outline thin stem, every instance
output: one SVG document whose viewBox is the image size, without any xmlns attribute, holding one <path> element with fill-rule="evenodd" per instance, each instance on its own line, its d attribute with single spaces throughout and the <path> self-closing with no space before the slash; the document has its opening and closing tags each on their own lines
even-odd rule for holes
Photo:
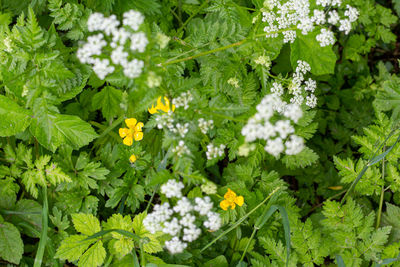
<svg viewBox="0 0 400 267">
<path fill-rule="evenodd" d="M 202 252 L 205 250 L 222 237 L 227 234 L 238 226 L 253 213 L 259 208 L 277 192 L 280 188 L 281 187 L 277 187 L 260 203 L 254 208 L 252 210 L 242 217 L 234 224 L 226 230 L 219 235 L 213 240 L 206 245 L 206 246 L 202 248 L 200 252 Z"/>
<path fill-rule="evenodd" d="M 251 242 L 255 235 L 255 233 L 256 233 L 258 229 L 256 228 L 255 227 L 251 235 L 249 240 L 248 241 L 241 257 L 240 261 L 243 261 L 245 254 L 246 254 Z"/>
<path fill-rule="evenodd" d="M 180 33 L 193 18 L 208 4 L 209 0 L 205 0 L 193 14 L 184 22 L 180 28 L 178 28 L 177 33 Z"/>
<path fill-rule="evenodd" d="M 146 264 L 146 262 L 144 252 L 143 244 L 142 239 L 139 243 L 140 252 L 141 262 L 141 266 L 145 266 Z"/>
<path fill-rule="evenodd" d="M 145 212 L 147 213 L 151 205 L 154 198 L 155 194 L 158 190 L 159 188 L 159 183 L 154 190 L 150 199 L 146 207 Z"/>
<path fill-rule="evenodd" d="M 157 64 L 160 67 L 164 67 L 169 65 L 186 61 L 200 57 L 228 49 L 234 47 L 239 46 L 249 41 L 256 39 L 256 38 L 265 37 L 266 33 L 261 33 L 253 36 L 253 38 L 246 38 L 238 42 L 221 47 L 206 51 L 195 55 L 180 59 L 169 61 L 167 60 L 166 62 Z M 270 34 L 281 33 L 286 31 L 293 30 L 293 28 L 287 28 L 289 29 L 285 29 L 274 32 L 268 33 Z"/>
<path fill-rule="evenodd" d="M 377 216 L 376 227 L 377 230 L 379 228 L 381 219 L 383 204 L 385 188 L 384 187 L 385 167 L 385 158 L 383 158 L 382 161 L 382 177 L 383 183 L 382 185 L 380 199 L 378 212 Z M 383 147 L 383 152 L 385 152 L 386 148 L 386 146 Z"/>
<path fill-rule="evenodd" d="M 42 265 L 42 261 L 46 244 L 47 240 L 48 222 L 48 210 L 47 189 L 47 185 L 46 185 L 42 187 L 43 199 L 42 223 L 42 230 L 38 248 L 35 258 L 34 263 L 34 267 L 39 267 Z"/>
<path fill-rule="evenodd" d="M 238 42 L 221 47 L 214 49 L 208 51 L 202 52 L 198 54 L 184 58 L 171 61 L 159 64 L 160 67 L 164 67 L 169 65 L 178 63 L 186 61 L 200 57 L 211 54 L 216 52 L 225 50 L 233 47 L 238 46 L 248 41 L 248 39 L 243 39 L 243 40 Z"/>
</svg>

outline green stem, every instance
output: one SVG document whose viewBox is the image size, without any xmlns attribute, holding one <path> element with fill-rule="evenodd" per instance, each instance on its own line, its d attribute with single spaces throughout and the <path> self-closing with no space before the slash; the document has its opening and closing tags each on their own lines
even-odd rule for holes
<svg viewBox="0 0 400 267">
<path fill-rule="evenodd" d="M 205 0 L 193 14 L 187 19 L 177 31 L 178 34 L 183 30 L 188 23 L 189 22 L 206 6 L 208 4 L 209 0 Z"/>
<path fill-rule="evenodd" d="M 161 63 L 158 64 L 159 67 L 164 67 L 169 65 L 178 63 L 190 60 L 221 51 L 238 46 L 239 46 L 247 42 L 255 39 L 260 37 L 264 37 L 266 35 L 265 33 L 261 33 L 253 36 L 253 38 L 246 38 L 240 41 L 221 47 L 206 51 L 199 53 L 195 55 L 180 59 L 172 60 Z M 293 28 L 289 28 L 289 29 L 280 30 L 275 32 L 271 32 L 270 34 L 277 33 L 281 33 L 285 31 L 293 30 Z"/>
<path fill-rule="evenodd" d="M 255 235 L 255 233 L 256 233 L 258 229 L 256 228 L 255 227 L 251 235 L 249 240 L 248 241 L 241 257 L 240 261 L 243 261 L 244 258 L 249 246 L 250 246 L 250 244 Z"/>
<path fill-rule="evenodd" d="M 384 186 L 385 182 L 384 178 L 385 176 L 385 158 L 383 158 L 382 161 L 382 178 L 383 182 L 381 190 L 379 206 L 377 217 L 376 225 L 376 229 L 378 229 L 380 225 L 381 218 L 383 205 L 384 195 L 385 190 Z M 385 152 L 386 148 L 386 146 L 383 147 L 383 152 Z"/>
<path fill-rule="evenodd" d="M 48 210 L 47 189 L 47 185 L 46 185 L 42 187 L 43 198 L 43 202 L 42 223 L 42 230 L 38 248 L 34 262 L 34 267 L 40 267 L 42 264 L 43 257 L 46 244 L 47 240 L 48 222 Z"/>
<path fill-rule="evenodd" d="M 139 242 L 140 253 L 141 261 L 141 266 L 145 266 L 146 264 L 146 262 L 144 254 L 144 250 L 142 240 Z"/>
<path fill-rule="evenodd" d="M 184 58 L 165 62 L 166 63 L 160 63 L 159 65 L 160 67 L 164 67 L 169 65 L 178 63 L 186 61 L 200 57 L 211 54 L 216 52 L 225 50 L 233 47 L 238 46 L 248 41 L 248 39 L 243 39 L 243 40 L 238 42 L 221 47 L 213 49 L 208 51 L 202 52 L 198 54 Z"/>
<path fill-rule="evenodd" d="M 281 187 L 277 187 L 260 203 L 254 208 L 249 212 L 241 218 L 234 224 L 222 233 L 215 238 L 215 239 L 210 242 L 204 247 L 202 248 L 200 252 L 202 252 L 205 250 L 222 237 L 227 234 L 238 226 L 253 213 L 264 204 L 267 200 L 271 198 L 273 194 L 275 194 L 280 188 Z"/>
</svg>

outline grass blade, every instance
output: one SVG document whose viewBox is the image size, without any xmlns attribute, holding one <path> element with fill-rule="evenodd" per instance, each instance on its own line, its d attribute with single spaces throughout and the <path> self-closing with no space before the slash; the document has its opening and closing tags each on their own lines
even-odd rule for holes
<svg viewBox="0 0 400 267">
<path fill-rule="evenodd" d="M 249 212 L 241 218 L 234 224 L 214 239 L 204 247 L 202 248 L 200 252 L 202 252 L 205 250 L 222 237 L 227 234 L 238 226 L 248 217 L 255 211 L 263 205 L 266 201 L 272 197 L 272 195 L 276 193 L 280 188 L 281 187 L 277 187 L 260 203 L 254 208 Z"/>
<path fill-rule="evenodd" d="M 43 201 L 42 223 L 42 230 L 38 248 L 37 251 L 34 262 L 34 267 L 40 267 L 42 264 L 43 257 L 46 244 L 47 240 L 48 222 L 48 206 L 47 191 L 47 187 L 46 185 L 42 187 Z"/>
<path fill-rule="evenodd" d="M 137 235 L 125 230 L 117 229 L 110 229 L 108 230 L 103 230 L 92 235 L 81 241 L 81 242 L 93 239 L 96 239 L 105 235 L 112 232 L 116 232 L 120 234 L 133 239 L 134 241 L 139 243 L 140 242 L 144 240 L 146 240 L 149 238 L 143 238 L 143 239 Z"/>
<path fill-rule="evenodd" d="M 336 255 L 336 259 L 338 267 L 346 267 L 344 262 L 341 256 L 340 255 Z"/>
</svg>

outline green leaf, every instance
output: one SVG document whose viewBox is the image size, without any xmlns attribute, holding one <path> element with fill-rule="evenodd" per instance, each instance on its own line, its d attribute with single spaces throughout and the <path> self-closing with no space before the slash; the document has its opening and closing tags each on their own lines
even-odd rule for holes
<svg viewBox="0 0 400 267">
<path fill-rule="evenodd" d="M 159 233 L 152 234 L 144 227 L 143 222 L 144 218 L 146 217 L 146 213 L 141 213 L 137 215 L 136 215 L 134 219 L 133 220 L 133 228 L 136 234 L 141 238 L 148 238 L 150 242 L 144 243 L 143 247 L 146 253 L 156 253 L 162 251 L 162 246 L 158 238 L 162 236 L 164 234 L 161 232 L 157 232 Z"/>
<path fill-rule="evenodd" d="M 62 241 L 60 246 L 57 250 L 55 257 L 61 259 L 66 260 L 66 259 L 72 262 L 78 260 L 80 257 L 93 242 L 94 241 L 85 241 L 86 236 L 80 235 L 71 235 Z"/>
<path fill-rule="evenodd" d="M 228 267 L 228 263 L 226 257 L 222 255 L 219 256 L 211 260 L 206 262 L 203 266 L 206 267 Z"/>
<path fill-rule="evenodd" d="M 282 161 L 286 166 L 287 168 L 292 169 L 299 168 L 297 167 L 303 168 L 311 165 L 317 161 L 319 157 L 314 151 L 307 147 L 305 147 L 301 152 L 295 155 L 287 155 L 283 156 Z"/>
<path fill-rule="evenodd" d="M 14 135 L 25 130 L 29 125 L 31 121 L 31 112 L 28 110 L 21 107 L 16 103 L 7 97 L 0 95 L 0 136 L 5 137 Z"/>
<path fill-rule="evenodd" d="M 330 46 L 321 47 L 319 43 L 316 39 L 316 37 L 319 33 L 319 31 L 315 31 L 306 35 L 299 34 L 295 41 L 291 46 L 291 52 L 290 59 L 293 70 L 297 65 L 297 61 L 300 60 L 306 61 L 310 65 L 312 74 L 317 75 L 331 74 L 334 73 L 335 66 L 336 62 L 336 56 L 332 49 L 332 47 Z"/>
<path fill-rule="evenodd" d="M 74 226 L 76 230 L 77 231 L 85 235 L 90 236 L 100 231 L 101 229 L 99 221 L 96 217 L 91 214 L 77 213 L 79 214 L 73 214 L 71 215 Z"/>
<path fill-rule="evenodd" d="M 58 114 L 55 107 L 47 104 L 44 100 L 40 100 L 35 104 L 34 111 L 35 117 L 32 122 L 30 129 L 31 133 L 35 136 L 41 145 L 53 152 L 61 145 L 64 144 L 70 145 L 74 149 L 78 149 L 90 143 L 95 138 L 98 136 L 89 123 L 86 122 L 76 116 Z M 38 106 L 41 102 L 48 106 Z"/>
<path fill-rule="evenodd" d="M 386 203 L 386 211 L 387 212 L 383 213 L 382 220 L 382 224 L 385 226 L 391 226 L 392 228 L 389 238 L 389 242 L 392 243 L 400 241 L 400 208 L 396 206 L 389 203 Z"/>
<path fill-rule="evenodd" d="M 103 115 L 109 122 L 113 117 L 117 116 L 121 109 L 120 106 L 121 101 L 122 103 L 122 91 L 121 91 L 110 86 L 106 86 L 108 87 L 105 87 L 93 97 L 92 102 L 92 107 L 96 109 L 101 109 Z"/>
<path fill-rule="evenodd" d="M 83 267 L 92 267 L 101 266 L 103 263 L 106 256 L 106 252 L 104 247 L 102 241 L 98 241 L 88 249 L 80 258 L 78 264 L 78 266 Z"/>
<path fill-rule="evenodd" d="M 23 254 L 24 250 L 23 242 L 21 238 L 20 234 L 17 228 L 13 224 L 6 222 L 2 222 L 0 225 L 0 257 L 7 261 L 15 264 L 19 264 Z"/>
</svg>

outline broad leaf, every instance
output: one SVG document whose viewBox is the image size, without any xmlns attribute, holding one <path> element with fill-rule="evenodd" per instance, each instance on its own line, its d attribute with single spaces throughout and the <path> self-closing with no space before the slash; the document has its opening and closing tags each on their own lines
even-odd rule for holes
<svg viewBox="0 0 400 267">
<path fill-rule="evenodd" d="M 0 225 L 0 257 L 7 261 L 15 264 L 19 264 L 20 260 L 21 260 L 24 249 L 23 242 L 21 238 L 20 234 L 17 228 L 13 224 L 6 222 L 2 222 Z"/>
<path fill-rule="evenodd" d="M 290 58 L 293 69 L 295 69 L 297 65 L 297 61 L 300 60 L 306 61 L 310 65 L 311 69 L 311 73 L 315 75 L 322 75 L 334 73 L 335 66 L 336 62 L 336 56 L 332 49 L 332 47 L 330 46 L 321 47 L 319 43 L 316 39 L 316 37 L 319 33 L 319 31 L 315 31 L 306 35 L 299 34 L 295 41 L 291 46 L 291 54 Z"/>
<path fill-rule="evenodd" d="M 0 136 L 4 137 L 7 136 L 11 136 L 23 131 L 28 127 L 31 121 L 31 112 L 28 110 L 21 107 L 16 103 L 10 99 L 0 94 Z"/>
<path fill-rule="evenodd" d="M 93 97 L 92 107 L 96 109 L 101 109 L 103 115 L 108 121 L 110 120 L 118 114 L 121 109 L 120 104 L 122 100 L 122 92 L 110 86 L 108 86 L 104 88 Z"/>
<path fill-rule="evenodd" d="M 98 219 L 91 214 L 77 213 L 79 214 L 73 214 L 71 215 L 74 226 L 76 230 L 77 231 L 85 235 L 89 236 L 94 234 L 100 231 L 101 229 L 100 224 Z"/>
</svg>

